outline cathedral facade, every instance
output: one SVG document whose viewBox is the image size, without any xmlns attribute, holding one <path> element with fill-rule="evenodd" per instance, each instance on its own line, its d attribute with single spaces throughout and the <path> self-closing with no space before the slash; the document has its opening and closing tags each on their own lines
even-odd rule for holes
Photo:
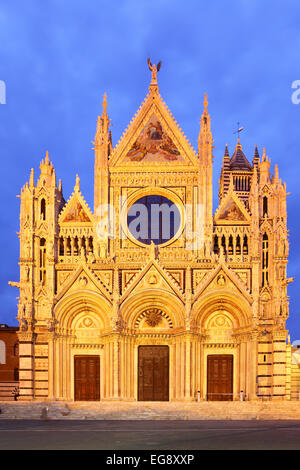
<svg viewBox="0 0 300 470">
<path fill-rule="evenodd" d="M 219 183 L 219 206 L 213 214 L 213 138 L 206 94 L 196 153 L 159 94 L 156 66 L 151 64 L 152 77 L 148 94 L 117 145 L 113 147 L 105 95 L 102 115 L 98 117 L 95 146 L 94 209 L 90 209 L 81 192 L 78 175 L 72 196 L 65 200 L 48 153 L 41 163 L 37 182 L 32 169 L 29 181 L 21 190 L 20 233 L 20 282 L 10 282 L 20 290 L 18 308 L 21 400 L 138 400 L 144 401 L 269 399 L 276 400 L 289 399 L 289 376 L 287 369 L 289 349 L 286 322 L 289 314 L 287 264 L 289 247 L 287 226 L 286 187 L 280 180 L 277 165 L 273 176 L 270 172 L 270 161 L 264 149 L 261 158 L 256 147 L 251 164 L 246 157 L 239 139 L 232 157 L 226 145 Z"/>
</svg>

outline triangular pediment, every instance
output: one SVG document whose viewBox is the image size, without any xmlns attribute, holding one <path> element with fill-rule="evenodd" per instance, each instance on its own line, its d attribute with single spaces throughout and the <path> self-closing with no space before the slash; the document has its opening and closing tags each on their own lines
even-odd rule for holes
<svg viewBox="0 0 300 470">
<path fill-rule="evenodd" d="M 113 151 L 109 161 L 110 166 L 122 166 L 127 165 L 136 167 L 140 166 L 162 165 L 171 166 L 175 164 L 179 164 L 185 166 L 198 166 L 196 153 L 178 125 L 159 94 L 150 92 L 143 103 L 122 137 L 118 145 Z"/>
<path fill-rule="evenodd" d="M 195 302 L 199 296 L 207 292 L 212 291 L 216 292 L 217 291 L 225 290 L 235 292 L 242 295 L 246 298 L 249 303 L 252 303 L 252 298 L 249 291 L 243 282 L 240 278 L 237 273 L 230 269 L 223 263 L 220 263 L 217 267 L 204 277 L 197 287 L 197 289 L 194 295 L 193 302 Z"/>
<path fill-rule="evenodd" d="M 269 286 L 265 286 L 261 289 L 260 294 L 261 300 L 266 301 L 267 301 L 271 300 L 272 296 L 272 292 Z"/>
<path fill-rule="evenodd" d="M 147 163 L 155 162 L 178 161 L 184 161 L 184 159 L 181 155 L 176 145 L 161 122 L 161 120 L 153 113 L 146 125 L 143 128 L 127 153 L 124 155 L 123 162 L 149 162 Z"/>
<path fill-rule="evenodd" d="M 230 190 L 223 199 L 220 205 L 215 214 L 215 222 L 222 224 L 244 224 L 250 222 L 250 215 L 245 206 L 233 190 Z"/>
<path fill-rule="evenodd" d="M 93 215 L 82 195 L 79 191 L 74 191 L 69 200 L 66 204 L 61 213 L 59 217 L 59 224 L 66 224 L 71 225 L 75 223 L 76 225 L 85 224 L 93 225 L 94 221 Z"/>
<path fill-rule="evenodd" d="M 66 281 L 62 284 L 57 296 L 57 301 L 61 299 L 65 295 L 73 292 L 75 293 L 81 290 L 87 290 L 96 292 L 102 294 L 107 300 L 111 301 L 111 294 L 108 289 L 95 273 L 85 265 L 80 265 L 77 270 L 67 277 Z"/>
<path fill-rule="evenodd" d="M 141 290 L 154 289 L 167 291 L 175 295 L 184 301 L 184 296 L 182 291 L 175 280 L 173 278 L 159 263 L 157 260 L 150 260 L 144 267 L 143 269 L 132 278 L 124 292 L 121 298 L 122 303 L 129 295 L 133 293 Z"/>
</svg>

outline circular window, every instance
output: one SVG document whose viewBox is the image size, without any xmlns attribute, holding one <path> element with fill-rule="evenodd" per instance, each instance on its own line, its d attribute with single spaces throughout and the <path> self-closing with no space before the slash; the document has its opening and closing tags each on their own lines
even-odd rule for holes
<svg viewBox="0 0 300 470">
<path fill-rule="evenodd" d="M 160 245 L 166 243 L 176 235 L 180 228 L 181 220 L 180 211 L 177 205 L 169 199 L 160 195 L 148 195 L 140 198 L 132 204 L 127 213 L 127 224 L 129 232 L 138 242 L 148 245 L 152 242 L 156 245 Z"/>
</svg>

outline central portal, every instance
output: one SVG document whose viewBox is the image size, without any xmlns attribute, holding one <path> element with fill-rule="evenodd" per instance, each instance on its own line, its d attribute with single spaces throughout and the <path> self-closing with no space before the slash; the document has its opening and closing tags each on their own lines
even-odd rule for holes
<svg viewBox="0 0 300 470">
<path fill-rule="evenodd" d="M 207 400 L 212 401 L 232 401 L 233 397 L 233 355 L 209 355 L 207 358 Z"/>
<path fill-rule="evenodd" d="M 138 350 L 138 401 L 169 401 L 169 346 L 140 346 Z"/>
</svg>

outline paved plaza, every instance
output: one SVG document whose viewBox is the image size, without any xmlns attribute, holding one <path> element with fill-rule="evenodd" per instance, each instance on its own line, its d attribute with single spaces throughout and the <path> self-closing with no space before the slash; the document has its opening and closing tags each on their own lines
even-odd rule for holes
<svg viewBox="0 0 300 470">
<path fill-rule="evenodd" d="M 0 450 L 56 450 L 155 450 L 216 450 L 231 449 L 235 450 L 244 449 L 258 450 L 262 449 L 277 450 L 300 450 L 300 421 L 173 421 L 88 421 L 72 421 L 12 420 L 4 420 L 0 420 Z"/>
</svg>

